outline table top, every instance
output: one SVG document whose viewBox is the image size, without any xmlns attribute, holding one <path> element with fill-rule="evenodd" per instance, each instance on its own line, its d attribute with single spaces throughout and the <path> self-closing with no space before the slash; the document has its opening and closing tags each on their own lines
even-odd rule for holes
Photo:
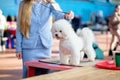
<svg viewBox="0 0 120 80">
<path fill-rule="evenodd" d="M 102 69 L 94 67 L 76 67 L 78 68 L 73 68 L 73 69 L 61 71 L 48 74 L 34 77 L 23 79 L 26 80 L 120 80 L 120 70 L 114 70 Z"/>
<path fill-rule="evenodd" d="M 87 61 L 87 59 L 86 59 L 82 61 L 81 61 L 80 65 L 77 66 L 67 65 L 60 64 L 60 62 L 58 58 L 55 58 L 51 59 L 47 59 L 37 60 L 25 62 L 24 64 L 29 67 L 39 68 L 43 68 L 55 70 L 64 70 L 71 69 L 76 67 L 89 66 L 96 66 L 94 65 L 102 60 L 97 60 L 93 62 Z"/>
<path fill-rule="evenodd" d="M 36 61 L 31 61 L 25 62 L 25 65 L 31 67 L 40 68 L 44 68 L 54 70 L 66 70 L 74 68 L 76 66 L 70 66 L 57 64 L 53 64 L 37 61 L 39 60 L 34 60 Z"/>
</svg>

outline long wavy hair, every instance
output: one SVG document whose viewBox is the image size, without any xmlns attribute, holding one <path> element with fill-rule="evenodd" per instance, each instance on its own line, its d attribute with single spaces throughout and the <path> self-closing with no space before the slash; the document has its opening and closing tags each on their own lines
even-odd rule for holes
<svg viewBox="0 0 120 80">
<path fill-rule="evenodd" d="M 35 0 L 24 0 L 23 3 L 23 5 L 22 3 L 20 8 L 19 15 L 19 20 L 18 25 L 20 26 L 20 30 L 23 36 L 26 36 L 24 37 L 29 38 L 29 35 L 31 23 L 31 16 L 33 5 L 33 4 Z M 54 3 L 50 1 L 52 0 L 42 0 L 42 2 L 47 3 L 51 3 L 49 4 Z"/>
</svg>

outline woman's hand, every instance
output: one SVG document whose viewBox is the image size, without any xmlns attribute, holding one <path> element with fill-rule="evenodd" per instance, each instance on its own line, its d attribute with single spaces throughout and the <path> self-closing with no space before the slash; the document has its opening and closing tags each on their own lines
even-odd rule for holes
<svg viewBox="0 0 120 80">
<path fill-rule="evenodd" d="M 22 59 L 22 53 L 21 52 L 17 52 L 16 55 L 16 56 L 18 59 Z"/>
<path fill-rule="evenodd" d="M 74 18 L 74 13 L 71 11 L 66 14 L 65 15 L 65 19 L 69 20 Z"/>
</svg>

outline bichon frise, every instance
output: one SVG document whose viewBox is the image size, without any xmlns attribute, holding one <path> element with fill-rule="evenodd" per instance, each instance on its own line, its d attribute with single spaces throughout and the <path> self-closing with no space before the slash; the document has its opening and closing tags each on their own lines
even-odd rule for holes
<svg viewBox="0 0 120 80">
<path fill-rule="evenodd" d="M 51 30 L 53 35 L 53 37 L 54 37 L 60 40 L 59 46 L 60 54 L 60 60 L 61 64 L 79 65 L 80 64 L 80 60 L 82 60 L 84 55 L 83 51 L 85 51 L 86 55 L 87 53 L 88 58 L 90 61 L 94 61 L 95 60 L 95 56 L 96 56 L 95 52 L 92 46 L 94 39 L 93 41 L 93 37 L 94 37 L 90 31 L 91 30 L 87 28 L 80 30 L 77 31 L 78 35 L 75 33 L 71 25 L 68 21 L 64 19 L 59 19 L 61 20 L 58 20 L 54 22 Z"/>
</svg>

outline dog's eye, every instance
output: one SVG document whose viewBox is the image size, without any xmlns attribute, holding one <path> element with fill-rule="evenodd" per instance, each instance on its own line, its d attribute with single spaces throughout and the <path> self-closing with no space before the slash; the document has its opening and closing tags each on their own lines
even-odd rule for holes
<svg viewBox="0 0 120 80">
<path fill-rule="evenodd" d="M 60 32 L 62 32 L 61 29 Z"/>
</svg>

